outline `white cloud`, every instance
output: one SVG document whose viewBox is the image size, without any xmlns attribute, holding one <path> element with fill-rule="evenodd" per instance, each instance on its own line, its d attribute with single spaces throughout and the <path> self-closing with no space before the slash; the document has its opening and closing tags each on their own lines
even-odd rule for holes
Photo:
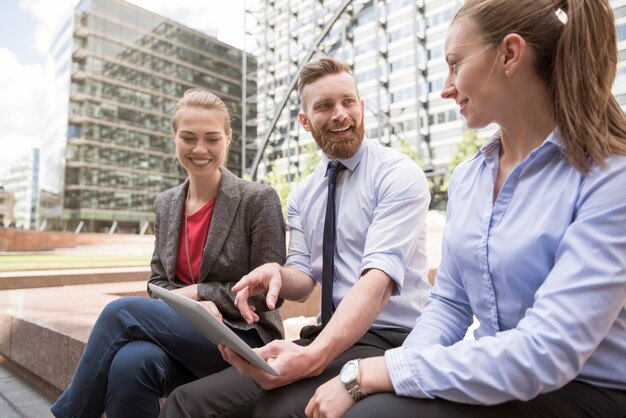
<svg viewBox="0 0 626 418">
<path fill-rule="evenodd" d="M 78 0 L 56 0 L 52 1 L 46 0 L 20 0 L 20 7 L 28 11 L 32 15 L 36 22 L 36 28 L 33 37 L 33 49 L 43 57 L 44 57 L 52 40 L 52 37 L 57 29 L 64 15 L 77 4 Z"/>
<path fill-rule="evenodd" d="M 4 167 L 10 161 L 18 157 L 29 148 L 40 144 L 43 88 L 43 65 L 23 65 L 10 50 L 0 48 L 0 92 L 0 167 Z M 175 0 L 130 0 L 130 2 L 202 32 L 217 35 L 218 39 L 237 47 L 242 47 L 244 1 L 236 0 L 225 3 L 219 0 Z M 38 53 L 43 61 L 53 37 L 63 17 L 77 4 L 79 0 L 20 0 L 20 6 L 34 17 L 36 23 L 32 49 Z"/>
<path fill-rule="evenodd" d="M 0 164 L 4 165 L 17 157 L 32 146 L 39 146 L 42 127 L 41 123 L 43 87 L 42 83 L 43 69 L 42 65 L 25 65 L 20 63 L 15 54 L 4 48 L 0 48 L 0 90 L 3 94 L 0 94 Z"/>
<path fill-rule="evenodd" d="M 241 48 L 243 43 L 243 24 L 244 2 L 239 0 L 231 1 L 226 4 L 220 0 L 208 0 L 203 1 L 193 0 L 129 0 L 129 2 L 145 9 L 161 15 L 197 30 L 212 35 L 216 35 L 222 41 Z M 20 6 L 32 14 L 36 21 L 36 29 L 33 37 L 34 41 L 33 48 L 43 56 L 46 52 L 62 18 L 68 10 L 77 4 L 79 0 L 20 0 Z"/>
<path fill-rule="evenodd" d="M 219 40 L 241 48 L 243 41 L 243 24 L 244 2 L 240 0 L 225 2 L 221 0 L 208 0 L 203 1 L 193 0 L 128 0 L 133 4 L 169 18 L 204 33 L 212 35 L 216 32 Z"/>
</svg>

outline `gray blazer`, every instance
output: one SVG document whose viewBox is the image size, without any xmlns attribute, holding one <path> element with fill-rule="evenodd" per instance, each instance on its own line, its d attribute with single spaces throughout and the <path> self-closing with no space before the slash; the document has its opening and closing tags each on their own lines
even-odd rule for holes
<svg viewBox="0 0 626 418">
<path fill-rule="evenodd" d="M 283 332 L 282 322 L 278 311 L 268 311 L 263 293 L 248 300 L 255 307 L 261 321 L 252 325 L 247 324 L 234 305 L 235 294 L 231 291 L 232 286 L 242 277 L 258 266 L 270 262 L 284 264 L 286 255 L 285 226 L 279 199 L 275 191 L 269 186 L 240 179 L 225 168 L 220 168 L 222 175 L 218 193 L 213 211 L 211 225 L 203 251 L 199 277 L 198 294 L 200 300 L 212 300 L 221 312 L 225 323 L 233 328 L 241 330 L 256 329 L 265 343 L 277 338 L 282 338 Z M 167 289 L 174 289 L 187 285 L 175 275 L 181 230 L 189 181 L 159 194 L 155 201 L 156 220 L 154 224 L 155 246 L 151 262 L 151 273 L 149 282 Z"/>
</svg>

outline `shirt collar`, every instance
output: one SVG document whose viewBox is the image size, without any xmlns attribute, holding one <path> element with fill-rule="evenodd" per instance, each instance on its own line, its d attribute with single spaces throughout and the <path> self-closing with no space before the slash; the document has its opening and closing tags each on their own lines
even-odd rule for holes
<svg viewBox="0 0 626 418">
<path fill-rule="evenodd" d="M 368 138 L 364 137 L 362 142 L 359 148 L 355 154 L 351 157 L 347 159 L 338 159 L 337 161 L 341 162 L 349 171 L 354 171 L 360 162 L 370 142 Z M 329 162 L 331 159 L 324 153 L 322 153 L 323 166 L 327 167 Z"/>
<path fill-rule="evenodd" d="M 481 147 L 480 152 L 486 157 L 492 157 L 493 151 L 499 151 L 501 144 L 501 132 L 499 131 L 489 138 L 485 144 Z M 544 148 L 548 147 L 548 144 L 551 144 L 557 147 L 564 152 L 565 147 L 563 143 L 561 138 L 559 129 L 555 128 L 548 136 L 544 141 L 533 153 Z"/>
</svg>

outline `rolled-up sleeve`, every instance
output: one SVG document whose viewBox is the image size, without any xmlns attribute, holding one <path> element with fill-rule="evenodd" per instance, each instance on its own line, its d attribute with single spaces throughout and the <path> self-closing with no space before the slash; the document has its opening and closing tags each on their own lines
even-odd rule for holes
<svg viewBox="0 0 626 418">
<path fill-rule="evenodd" d="M 287 205 L 287 226 L 289 230 L 289 239 L 287 260 L 285 266 L 291 267 L 295 268 L 311 277 L 314 277 L 311 265 L 311 252 L 305 238 L 303 223 L 301 218 L 300 195 L 301 185 L 294 187 L 288 198 Z"/>
<path fill-rule="evenodd" d="M 401 294 L 403 288 L 405 271 L 418 245 L 420 237 L 424 232 L 425 220 L 430 200 L 430 193 L 425 175 L 414 162 L 404 158 L 400 160 L 390 160 L 387 168 L 380 171 L 382 175 L 377 179 L 380 183 L 376 189 L 379 193 L 376 197 L 377 201 L 371 224 L 368 230 L 362 259 L 361 274 L 366 270 L 374 268 L 384 271 L 396 284 L 393 295 Z"/>
</svg>

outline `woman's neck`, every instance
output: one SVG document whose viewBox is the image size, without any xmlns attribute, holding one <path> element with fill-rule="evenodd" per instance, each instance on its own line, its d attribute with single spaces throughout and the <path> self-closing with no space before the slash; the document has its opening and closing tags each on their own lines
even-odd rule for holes
<svg viewBox="0 0 626 418">
<path fill-rule="evenodd" d="M 515 166 L 524 161 L 533 150 L 540 146 L 556 126 L 552 114 L 553 110 L 547 89 L 540 88 L 531 93 L 527 90 L 524 94 L 520 94 L 516 102 L 512 104 L 507 118 L 500 123 L 502 146 L 500 152 L 500 162 Z"/>
<path fill-rule="evenodd" d="M 204 177 L 200 178 L 189 176 L 189 185 L 187 193 L 187 214 L 194 213 L 217 195 L 219 190 L 219 186 L 221 179 L 221 173 L 218 169 L 215 174 L 209 177 Z"/>
</svg>

